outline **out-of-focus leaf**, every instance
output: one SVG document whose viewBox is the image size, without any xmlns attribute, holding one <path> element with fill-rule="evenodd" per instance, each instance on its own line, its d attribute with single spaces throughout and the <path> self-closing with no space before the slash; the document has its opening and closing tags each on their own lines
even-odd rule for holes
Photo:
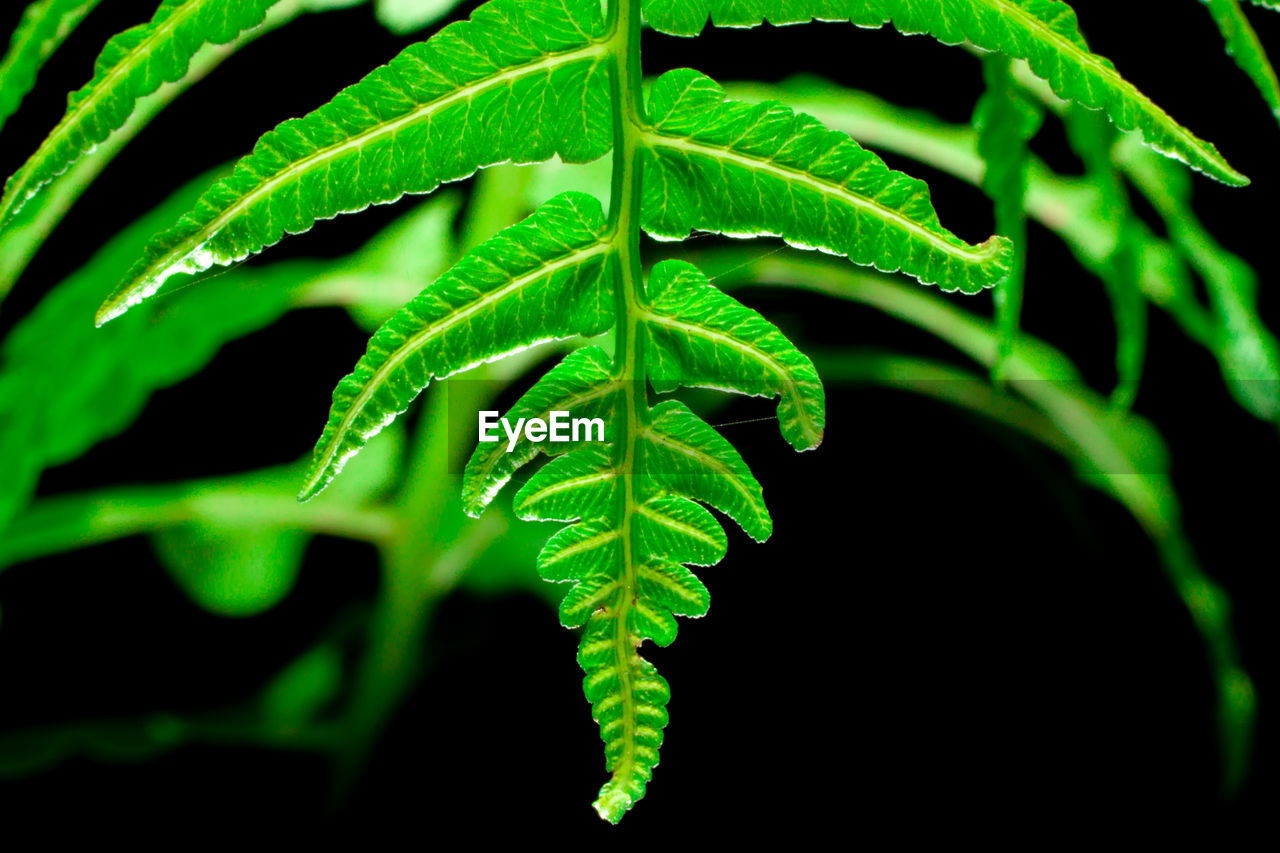
<svg viewBox="0 0 1280 853">
<path fill-rule="evenodd" d="M 194 182 L 107 244 L 91 261 L 57 287 L 16 326 L 0 347 L 0 467 L 15 472 L 0 483 L 0 530 L 27 499 L 36 476 L 44 468 L 74 459 L 95 443 L 118 432 L 131 423 L 154 390 L 177 382 L 202 368 L 224 342 L 270 323 L 284 311 L 293 295 L 282 279 L 298 285 L 310 271 L 298 266 L 225 277 L 202 293 L 185 293 L 106 335 L 94 330 L 90 319 L 104 280 L 126 268 L 156 227 L 185 206 L 210 182 L 208 176 Z"/>
<path fill-rule="evenodd" d="M 1258 309 L 1258 282 L 1256 273 L 1245 261 L 1223 248 L 1197 217 L 1191 204 L 1192 186 L 1186 175 L 1149 155 L 1127 138 L 1119 144 L 1115 156 L 1130 178 L 1160 214 L 1177 249 L 1202 278 L 1208 291 L 1212 311 L 1220 324 L 1211 343 L 1230 392 L 1241 406 L 1263 420 L 1280 421 L 1280 343 L 1261 321 Z"/>
<path fill-rule="evenodd" d="M 1097 113 L 1070 106 L 1063 116 L 1070 145 L 1085 164 L 1087 176 L 1099 190 L 1103 202 L 1098 213 L 1113 235 L 1113 242 L 1105 261 L 1098 269 L 1106 287 L 1112 306 L 1117 338 L 1116 357 L 1117 385 L 1112 397 L 1113 404 L 1122 409 L 1129 408 L 1137 394 L 1146 356 L 1148 316 L 1140 279 L 1143 248 L 1138 244 L 1143 232 L 1118 171 L 1112 161 L 1112 150 L 1117 138 L 1116 130 Z"/>
<path fill-rule="evenodd" d="M 27 162 L 8 180 L 0 206 L 0 228 L 7 227 L 16 213 L 39 191 L 127 122 L 138 100 L 155 91 L 164 83 L 179 80 L 186 74 L 190 60 L 205 43 L 224 44 L 235 40 L 241 33 L 262 24 L 268 8 L 280 0 L 163 0 L 151 21 L 121 33 L 109 41 L 95 64 L 93 79 L 69 97 L 67 113 Z"/>
<path fill-rule="evenodd" d="M 0 129 L 17 110 L 21 102 L 34 86 L 38 73 L 46 61 L 101 0 L 38 0 L 27 7 L 17 28 L 11 36 L 8 50 L 0 62 Z"/>
<path fill-rule="evenodd" d="M 197 522 L 161 531 L 153 537 L 158 556 L 187 595 L 206 610 L 224 616 L 252 616 L 268 609 L 284 598 L 293 586 L 307 545 L 307 536 L 287 528 L 213 526 Z"/>
<path fill-rule="evenodd" d="M 7 294 L 43 243 L 110 162 L 161 112 L 188 89 L 208 75 L 230 56 L 256 39 L 288 23 L 304 13 L 324 11 L 352 6 L 366 0 L 279 0 L 268 11 L 262 24 L 241 34 L 227 45 L 204 44 L 192 56 L 186 72 L 180 79 L 160 85 L 154 92 L 137 100 L 127 120 L 66 171 L 55 178 L 14 216 L 11 222 L 0 231 L 0 301 Z"/>
<path fill-rule="evenodd" d="M 277 727 L 297 727 L 313 721 L 336 696 L 341 685 L 343 670 L 341 651 L 334 644 L 322 643 L 293 661 L 268 684 L 260 698 L 262 715 L 267 722 Z"/>
<path fill-rule="evenodd" d="M 1252 80 L 1274 115 L 1280 120 L 1280 82 L 1263 46 L 1247 17 L 1238 0 L 1200 0 L 1208 9 L 1224 38 L 1227 52 L 1241 69 Z M 1274 2 L 1254 0 L 1254 4 L 1274 9 L 1279 8 Z"/>
<path fill-rule="evenodd" d="M 406 35 L 425 28 L 447 16 L 460 4 L 461 0 L 375 0 L 375 13 L 379 22 L 392 33 L 399 35 Z"/>
<path fill-rule="evenodd" d="M 1067 441 L 1061 446 L 1048 442 L 1073 460 L 1082 479 L 1121 501 L 1151 538 L 1159 553 L 1168 580 L 1186 606 L 1209 653 L 1217 694 L 1224 791 L 1232 792 L 1240 786 L 1249 765 L 1256 704 L 1253 685 L 1239 658 L 1228 596 L 1201 568 L 1182 530 L 1180 505 L 1170 474 L 1169 454 L 1163 439 L 1150 423 L 1132 414 L 1115 411 L 1085 385 L 1069 359 L 1050 345 L 1025 335 L 1017 341 L 1005 375 L 1010 387 L 1043 413 Z M 700 264 L 712 271 L 725 270 L 717 279 L 725 287 L 746 283 L 769 284 L 803 288 L 868 305 L 942 338 L 988 369 L 998 355 L 998 336 L 989 324 L 921 289 L 831 263 L 774 256 L 744 264 L 740 253 L 731 253 L 718 260 L 710 256 L 698 257 Z"/>
<path fill-rule="evenodd" d="M 1000 334 L 1000 356 L 993 370 L 998 375 L 1018 333 L 1027 265 L 1027 228 L 1025 206 L 1030 155 L 1028 144 L 1038 131 L 1043 119 L 1043 111 L 1017 87 L 1010 72 L 1009 59 L 993 54 L 983 59 L 986 90 L 975 112 L 974 125 L 978 135 L 977 148 L 985 164 L 981 186 L 995 204 L 996 231 L 1014 243 L 1014 257 L 1008 278 L 993 290 Z"/>
</svg>

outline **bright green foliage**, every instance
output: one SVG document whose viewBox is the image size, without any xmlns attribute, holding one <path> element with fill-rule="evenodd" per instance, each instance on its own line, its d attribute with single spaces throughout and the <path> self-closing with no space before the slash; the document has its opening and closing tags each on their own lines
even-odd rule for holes
<svg viewBox="0 0 1280 853">
<path fill-rule="evenodd" d="M 1255 275 L 1242 259 L 1226 251 L 1198 221 L 1190 203 L 1191 181 L 1179 165 L 1155 154 L 1130 135 L 1108 153 L 1115 165 L 1093 169 L 1083 177 L 1054 175 L 1039 158 L 1030 157 L 1026 213 L 1061 238 L 1084 268 L 1105 281 L 1124 274 L 1118 249 L 1130 242 L 1139 259 L 1139 284 L 1147 300 L 1171 314 L 1188 336 L 1207 348 L 1219 362 L 1229 389 L 1244 408 L 1267 421 L 1280 416 L 1280 346 L 1258 318 Z M 986 167 L 978 152 L 977 136 L 969 127 L 947 124 L 930 115 L 891 104 L 861 91 L 836 91 L 826 82 L 798 77 L 778 86 L 740 85 L 730 88 L 739 98 L 788 100 L 868 144 L 927 164 L 971 183 L 980 184 Z M 1156 236 L 1135 212 L 1120 179 L 1122 174 L 1132 179 L 1141 193 L 1159 210 L 1177 245 Z M 1199 274 L 1213 290 L 1209 307 L 1201 306 L 1193 288 L 1192 274 Z M 1067 106 L 1055 99 L 1048 104 L 1066 114 Z"/>
<path fill-rule="evenodd" d="M 366 0 L 282 0 L 271 6 L 262 24 L 242 33 L 225 46 L 206 42 L 191 58 L 185 74 L 178 80 L 161 85 L 152 93 L 137 100 L 124 123 L 31 198 L 0 232 L 0 301 L 5 296 L 63 218 L 115 157 L 160 113 L 193 85 L 207 76 L 226 60 L 248 44 L 308 13 L 323 12 L 356 5 Z M 169 179 L 182 180 L 187 176 L 174 172 Z"/>
<path fill-rule="evenodd" d="M 480 443 L 462 478 L 463 507 L 478 516 L 519 469 L 544 453 L 553 457 L 516 494 L 513 507 L 525 519 L 572 522 L 548 540 L 537 561 L 541 578 L 571 585 L 559 608 L 565 625 L 586 625 L 578 655 L 611 773 L 595 808 L 615 823 L 643 794 L 659 757 L 670 689 L 639 651 L 646 639 L 665 646 L 676 638 L 675 615 L 702 615 L 710 601 L 689 566 L 715 565 L 726 553 L 727 537 L 707 508 L 719 509 L 759 540 L 772 531 L 760 486 L 730 444 L 678 401 L 651 405 L 650 394 L 694 386 L 778 399 L 780 432 L 799 451 L 818 446 L 824 432 L 824 393 L 814 365 L 772 324 L 720 290 L 698 268 L 680 261 L 658 262 L 645 282 L 638 248 L 642 230 L 664 241 L 684 239 L 696 230 L 740 237 L 769 235 L 885 271 L 900 271 L 946 291 L 976 292 L 998 284 L 1015 269 L 1014 248 L 1004 236 L 971 246 L 942 227 L 925 184 L 893 170 L 848 137 L 778 102 L 748 104 L 730 99 L 716 82 L 690 69 L 665 73 L 641 99 L 640 0 L 610 0 L 606 15 L 595 0 L 494 0 L 375 71 L 311 115 L 278 126 L 171 229 L 154 240 L 97 317 L 104 323 L 158 291 L 168 277 L 232 264 L 324 219 L 427 191 L 497 163 L 549 160 L 584 163 L 613 151 L 609 212 L 592 196 L 565 192 L 464 256 L 379 329 L 353 373 L 340 383 L 301 498 L 318 495 L 368 439 L 398 416 L 428 383 L 543 342 L 611 332 L 612 352 L 591 344 L 572 353 L 529 389 L 506 418 L 546 418 L 553 410 L 605 421 L 605 438 L 547 444 L 530 441 Z M 1008 59 L 1024 59 L 1063 97 L 1107 114 L 1118 127 L 1139 130 L 1148 143 L 1228 183 L 1245 182 L 1209 145 L 1184 130 L 1087 49 L 1068 6 L 1053 0 L 876 0 L 860 3 L 693 3 L 647 3 L 648 21 L 660 31 L 695 33 L 709 10 L 719 25 L 835 19 L 931 34 L 948 43 L 967 41 L 1005 56 L 989 63 L 998 88 L 980 110 L 980 154 L 1005 161 L 986 170 L 986 188 L 1000 203 L 1002 226 L 1024 233 L 1023 213 L 1036 165 L 1025 149 L 1041 112 L 1016 88 Z M 1005 306 L 1005 348 L 1011 351 L 1017 312 Z M 446 502 L 434 496 L 421 501 L 424 513 L 439 513 Z M 235 571 L 234 544 L 221 563 Z"/>
<path fill-rule="evenodd" d="M 300 497 L 309 499 L 331 481 L 347 459 L 419 394 L 427 383 L 546 340 L 603 331 L 612 323 L 611 269 L 607 261 L 609 244 L 601 240 L 605 219 L 595 198 L 578 193 L 559 196 L 546 204 L 538 213 L 483 244 L 396 314 L 372 337 L 367 354 L 337 387 L 329 420 L 318 444 L 313 469 Z"/>
<path fill-rule="evenodd" d="M 624 384 L 614 376 L 610 357 L 598 347 L 588 346 L 574 351 L 540 379 L 520 399 L 507 415 L 508 419 L 549 418 L 551 411 L 571 411 L 578 417 L 595 418 L 615 409 L 614 398 Z M 515 447 L 508 453 L 504 442 L 480 444 L 471 458 L 464 473 L 462 494 L 466 512 L 477 517 L 520 468 L 532 461 L 542 452 L 550 453 L 567 449 L 571 445 L 541 444 L 529 442 L 522 431 Z"/>
<path fill-rule="evenodd" d="M 270 323 L 283 311 L 291 295 L 282 278 L 265 275 L 229 278 L 175 302 L 138 315 L 106 338 L 94 333 L 88 321 L 100 296 L 102 283 L 124 272 L 155 229 L 188 207 L 210 180 L 199 179 L 105 246 L 87 265 L 56 288 L 8 335 L 0 352 L 0 418 L 10 425 L 0 437 L 0 530 L 27 500 L 42 469 L 74 459 L 97 442 L 130 424 L 155 389 L 174 383 L 204 367 L 223 342 Z"/>
<path fill-rule="evenodd" d="M 994 200 L 997 231 L 1014 241 L 1015 253 L 1010 275 L 994 292 L 1000 340 L 1000 355 L 993 369 L 998 376 L 1006 357 L 1011 353 L 1019 325 L 1026 271 L 1027 245 L 1027 228 L 1025 206 L 1030 160 L 1029 142 L 1038 131 L 1043 120 L 1043 110 L 1019 89 L 1011 74 L 1009 60 L 993 54 L 983 60 L 986 90 L 976 109 L 974 123 L 978 134 L 977 149 L 985 164 L 981 187 Z"/>
<path fill-rule="evenodd" d="M 1200 0 L 1208 9 L 1224 38 L 1227 53 L 1234 58 L 1237 64 L 1252 80 L 1275 116 L 1280 120 L 1280 82 L 1262 44 L 1237 0 Z M 1280 8 L 1277 3 L 1254 0 L 1255 5 L 1261 5 L 1273 9 Z"/>
<path fill-rule="evenodd" d="M 1232 186 L 1248 184 L 1248 179 L 1232 168 L 1213 146 L 1186 130 L 1123 78 L 1110 61 L 1091 52 L 1080 33 L 1074 11 L 1061 0 L 746 0 L 646 0 L 644 5 L 647 22 L 657 30 L 676 35 L 695 35 L 703 29 L 709 15 L 716 26 L 753 27 L 767 21 L 775 25 L 806 23 L 812 20 L 847 20 L 861 27 L 880 27 L 889 22 L 904 34 L 926 33 L 948 44 L 966 43 L 1028 62 L 1033 72 L 1047 81 L 1057 96 L 1106 113 L 1121 130 L 1138 130 L 1148 145 Z"/>
<path fill-rule="evenodd" d="M 658 264 L 651 273 L 649 288 L 650 303 L 641 323 L 646 334 L 646 369 L 651 383 L 660 394 L 681 386 L 714 388 L 753 396 L 780 397 L 778 417 L 783 436 L 800 452 L 820 445 L 824 430 L 822 386 L 812 363 L 787 340 L 779 330 L 754 311 L 721 292 L 694 266 L 674 260 Z"/>
<path fill-rule="evenodd" d="M 726 100 L 723 90 L 709 78 L 687 69 L 666 73 L 654 85 L 648 102 L 653 129 L 648 136 L 643 223 L 648 231 L 661 238 L 684 239 L 693 228 L 733 235 L 779 235 L 793 245 L 846 255 L 856 263 L 906 273 L 943 289 L 976 292 L 1007 276 L 1011 252 L 1008 241 L 998 237 L 974 248 L 941 227 L 924 183 L 890 169 L 844 134 L 827 130 L 815 120 L 775 103 L 752 105 Z"/>
<path fill-rule="evenodd" d="M 590 0 L 496 0 L 479 8 L 469 21 L 452 24 L 427 41 L 412 46 L 308 116 L 288 121 L 263 137 L 229 177 L 213 187 L 179 223 L 152 243 L 122 286 L 99 312 L 99 323 L 107 321 L 158 290 L 169 276 L 233 263 L 274 244 L 286 234 L 307 231 L 316 221 L 397 200 L 406 193 L 428 193 L 444 182 L 462 179 L 484 166 L 506 161 L 535 162 L 557 154 L 569 162 L 589 162 L 608 151 L 607 79 L 601 63 L 606 51 L 599 41 L 603 27 L 599 4 Z"/>
<path fill-rule="evenodd" d="M 1086 175 L 1098 188 L 1102 198 L 1099 213 L 1110 225 L 1113 241 L 1099 270 L 1112 304 L 1117 337 L 1116 364 L 1118 383 L 1112 400 L 1118 407 L 1127 408 L 1135 397 L 1145 361 L 1148 323 L 1146 302 L 1140 280 L 1145 228 L 1139 225 L 1123 182 L 1112 166 L 1111 151 L 1117 137 L 1116 131 L 1096 114 L 1071 106 L 1063 115 L 1069 141 L 1073 149 L 1085 164 Z"/>
<path fill-rule="evenodd" d="M 595 805 L 602 816 L 614 822 L 641 796 L 657 762 L 669 687 L 637 650 L 646 639 L 665 646 L 675 639 L 675 615 L 703 615 L 709 602 L 705 589 L 685 566 L 718 563 L 727 548 L 723 530 L 699 502 L 726 513 L 757 541 L 768 537 L 772 528 L 759 485 L 733 446 L 678 401 L 667 401 L 648 411 L 635 410 L 634 390 L 613 379 L 601 351 L 591 347 L 576 352 L 540 380 L 506 416 L 510 419 L 561 410 L 601 417 L 614 427 L 605 445 L 583 443 L 539 470 L 515 496 L 515 511 L 526 520 L 578 521 L 552 537 L 539 557 L 538 570 L 544 580 L 575 584 L 560 605 L 565 626 L 587 625 L 579 650 L 586 692 L 606 745 L 607 768 L 613 773 Z M 669 260 L 651 272 L 648 306 L 640 316 L 648 377 L 658 391 L 681 385 L 705 385 L 747 394 L 782 397 L 779 417 L 783 433 L 801 450 L 820 442 L 825 413 L 821 385 L 811 363 L 762 317 L 714 288 L 702 273 L 689 264 Z M 539 447 L 526 442 L 510 454 L 481 446 L 473 456 L 463 481 L 470 511 L 480 511 L 518 466 L 534 458 Z"/>
<path fill-rule="evenodd" d="M 1280 422 L 1280 343 L 1261 321 L 1258 310 L 1259 280 L 1252 268 L 1240 258 L 1225 250 L 1201 224 L 1191 206 L 1192 186 L 1186 175 L 1165 167 L 1163 162 L 1129 146 L 1121 146 L 1118 158 L 1128 174 L 1161 215 L 1178 252 L 1203 280 L 1209 293 L 1211 309 L 1219 322 L 1209 343 L 1219 361 L 1222 373 L 1232 394 L 1245 409 L 1262 419 Z"/>
<path fill-rule="evenodd" d="M 0 129 L 17 109 L 25 96 L 34 86 L 38 73 L 45 62 L 97 4 L 100 0 L 39 0 L 27 7 L 17 28 L 11 36 L 8 50 L 0 62 Z"/>
<path fill-rule="evenodd" d="M 139 99 L 157 90 L 163 83 L 178 80 L 185 74 L 191 58 L 206 43 L 223 44 L 234 40 L 239 34 L 262 23 L 268 8 L 278 0 L 250 0 L 229 4 L 221 0 L 164 0 L 150 22 L 126 31 L 110 40 L 96 62 L 92 80 L 70 96 L 66 115 L 31 158 L 8 180 L 0 207 L 0 228 L 4 228 L 35 193 L 69 168 L 128 120 Z"/>
</svg>

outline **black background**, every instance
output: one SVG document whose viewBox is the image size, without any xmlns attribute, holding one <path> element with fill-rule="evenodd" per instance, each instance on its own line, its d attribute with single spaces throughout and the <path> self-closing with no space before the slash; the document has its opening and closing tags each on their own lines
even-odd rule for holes
<svg viewBox="0 0 1280 853">
<path fill-rule="evenodd" d="M 891 830 L 905 839 L 957 828 L 999 833 L 1034 813 L 1048 830 L 1090 822 L 1096 814 L 1156 809 L 1180 821 L 1220 815 L 1210 672 L 1186 611 L 1164 581 L 1150 544 L 1120 505 L 1084 487 L 1054 455 L 980 419 L 894 392 L 830 386 L 827 443 L 796 458 L 767 422 L 727 430 L 766 487 L 777 531 L 765 546 L 732 535 L 728 560 L 702 573 L 715 599 L 710 617 L 682 625 L 678 643 L 651 656 L 673 686 L 672 721 L 650 794 L 616 830 L 602 825 L 588 807 L 603 777 L 600 743 L 581 694 L 574 639 L 538 599 L 452 597 L 430 633 L 431 671 L 386 735 L 367 776 L 343 808 L 326 808 L 327 766 L 318 759 L 247 749 L 189 748 L 140 767 L 75 762 L 51 774 L 0 786 L 0 822 L 143 828 L 174 819 L 193 830 L 245 830 L 265 820 L 297 833 L 334 822 L 368 831 L 407 831 L 415 845 L 459 831 L 476 840 L 712 838 L 745 832 L 836 832 L 852 841 L 868 830 Z M 0 579 L 0 724 L 6 729 L 41 722 L 215 706 L 248 695 L 351 605 L 371 598 L 377 578 L 373 553 L 337 542 L 316 543 L 295 594 L 267 615 L 239 622 L 205 615 L 181 595 L 138 539 L 20 566 Z M 105 173 L 31 266 L 0 314 L 2 331 L 115 231 L 202 170 L 245 152 L 265 129 L 313 108 L 401 48 L 360 8 L 306 18 L 248 48 L 166 111 Z M 1234 817 L 1266 805 L 1276 774 L 1271 580 L 1280 449 L 1275 428 L 1252 419 L 1228 398 L 1213 359 L 1153 311 L 1151 351 L 1137 410 L 1154 420 L 1170 443 L 1188 529 L 1204 566 L 1233 594 L 1243 655 L 1261 691 L 1257 764 Z M 134 429 L 42 481 L 43 492 L 239 471 L 302 457 L 324 419 L 332 387 L 364 349 L 363 337 L 340 312 L 310 311 L 229 347 L 205 375 L 156 397 Z M 1192 1 L 1075 2 L 1093 47 L 1182 122 L 1214 142 L 1254 185 L 1234 191 L 1197 178 L 1198 207 L 1215 234 L 1259 269 L 1264 317 L 1279 329 L 1274 234 L 1280 179 L 1280 129 L 1223 49 L 1203 7 Z M 982 88 L 973 57 L 927 40 L 831 25 L 709 33 L 698 41 L 645 35 L 646 71 L 692 65 L 720 79 L 778 79 L 805 70 L 964 122 Z M 1114 334 L 1102 285 L 1078 268 L 1055 237 L 1033 229 L 1025 325 L 1073 356 L 1097 389 L 1111 388 Z M 101 6 L 50 63 L 37 91 L 0 141 L 0 169 L 12 171 L 61 115 L 64 93 L 87 79 L 92 58 L 107 35 L 150 16 L 147 0 L 111 0 Z M 798 295 L 745 296 L 806 346 L 863 345 L 952 357 L 946 346 L 870 311 Z M 991 233 L 990 206 L 973 187 L 889 157 L 930 182 L 944 223 L 971 241 Z M 321 226 L 274 249 L 271 257 L 347 252 L 404 208 L 402 204 Z M 213 445 L 231 397 L 238 407 L 270 411 L 264 432 Z M 1078 169 L 1052 125 L 1035 145 L 1055 167 Z M 1251 9 L 1264 41 L 1280 56 L 1280 17 Z M 19 9 L 4 9 L 0 33 L 14 25 Z"/>
</svg>

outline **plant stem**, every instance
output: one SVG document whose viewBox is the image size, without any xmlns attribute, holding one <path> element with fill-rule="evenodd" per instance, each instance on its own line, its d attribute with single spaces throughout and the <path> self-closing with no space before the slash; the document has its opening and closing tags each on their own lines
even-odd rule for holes
<svg viewBox="0 0 1280 853">
<path fill-rule="evenodd" d="M 631 802 L 626 783 L 635 768 L 635 746 L 638 723 L 631 668 L 636 646 L 629 630 L 629 610 L 638 594 L 631 521 L 641 498 L 634 470 L 637 437 L 648 415 L 643 340 L 637 325 L 644 309 L 643 274 L 639 245 L 641 186 L 640 151 L 646 124 L 641 99 L 642 68 L 640 53 L 640 0 L 610 0 L 608 10 L 613 65 L 611 79 L 614 141 L 613 168 L 610 201 L 610 233 L 618 255 L 615 282 L 615 374 L 623 388 L 624 416 L 617 419 L 613 441 L 613 463 L 618 474 L 617 515 L 619 522 L 619 588 L 615 598 L 613 655 L 622 699 L 623 749 L 611 766 L 612 777 L 594 806 L 603 818 L 616 820 Z"/>
</svg>

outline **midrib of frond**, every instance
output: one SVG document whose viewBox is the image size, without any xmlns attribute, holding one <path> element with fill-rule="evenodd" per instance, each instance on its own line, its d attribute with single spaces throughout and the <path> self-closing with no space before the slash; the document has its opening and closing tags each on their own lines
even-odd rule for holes
<svg viewBox="0 0 1280 853">
<path fill-rule="evenodd" d="M 701 337 L 709 341 L 721 344 L 760 364 L 779 378 L 785 386 L 783 393 L 793 401 L 804 433 L 816 446 L 823 433 L 815 428 L 797 384 L 785 366 L 767 352 L 733 336 L 647 309 L 643 321 L 675 330 L 691 337 Z"/>
<path fill-rule="evenodd" d="M 120 76 L 137 66 L 126 57 L 110 69 L 98 84 L 93 87 L 85 98 L 71 108 L 41 145 L 42 150 L 63 140 L 74 124 L 78 124 L 86 109 L 98 103 L 103 95 Z M 19 210 L 44 185 L 26 186 L 28 176 L 43 159 L 37 160 L 33 158 L 15 177 L 12 189 L 21 191 L 11 193 L 8 201 L 0 213 L 0 223 L 4 222 Z M 129 53 L 133 56 L 146 57 L 161 37 L 170 33 L 184 20 L 195 12 L 200 3 L 196 1 L 181 7 L 157 26 L 148 37 Z M 73 164 L 69 160 L 62 172 Z"/>
<path fill-rule="evenodd" d="M 548 72 L 584 59 L 604 57 L 607 46 L 597 40 L 572 50 L 545 55 L 530 63 L 505 68 L 498 73 L 473 82 L 436 99 L 425 103 L 394 119 L 376 124 L 339 142 L 317 150 L 295 161 L 261 182 L 223 210 L 215 218 L 154 263 L 144 278 L 163 283 L 166 271 L 172 270 L 200 251 L 201 247 L 224 227 L 260 199 L 271 194 L 274 189 L 348 151 L 359 148 L 388 135 L 392 135 L 457 103 L 467 101 L 485 92 L 513 85 L 522 78 Z M 247 253 L 225 260 L 229 261 L 243 260 Z M 351 213 L 356 210 L 344 210 L 338 212 Z"/>
<path fill-rule="evenodd" d="M 803 185 L 825 196 L 832 197 L 845 204 L 868 212 L 878 218 L 892 223 L 947 254 L 980 264 L 997 256 L 1002 247 L 994 237 L 977 246 L 971 246 L 943 232 L 935 231 L 872 199 L 855 192 L 844 186 L 820 179 L 808 172 L 782 165 L 775 161 L 742 153 L 727 147 L 709 144 L 686 136 L 673 136 L 650 130 L 646 133 L 646 141 L 651 147 L 672 149 L 683 153 L 704 156 L 722 162 L 732 163 L 751 172 L 768 174 L 793 184 Z"/>
<path fill-rule="evenodd" d="M 612 655 L 619 686 L 621 734 L 621 749 L 611 768 L 611 778 L 594 805 L 601 816 L 616 821 L 622 814 L 615 812 L 624 797 L 628 806 L 632 804 L 629 790 L 637 772 L 639 713 L 633 668 L 638 644 L 629 631 L 629 611 L 639 593 L 633 519 L 641 498 L 635 466 L 640 428 L 647 422 L 647 400 L 643 353 L 638 321 L 644 302 L 639 244 L 641 168 L 639 150 L 642 143 L 644 108 L 638 92 L 644 75 L 640 63 L 640 0 L 608 0 L 609 35 L 612 59 L 611 105 L 614 142 L 609 231 L 619 248 L 615 294 L 615 373 L 623 388 L 619 431 L 613 457 L 620 476 L 616 507 L 619 535 L 617 608 L 614 614 Z"/>
<path fill-rule="evenodd" d="M 412 355 L 435 338 L 459 324 L 487 310 L 510 295 L 534 283 L 551 277 L 561 270 L 578 266 L 595 256 L 609 251 L 612 247 L 608 242 L 596 242 L 527 273 L 513 278 L 502 286 L 486 293 L 466 305 L 427 325 L 408 338 L 379 366 L 350 403 L 333 435 L 314 467 L 315 473 L 304 488 L 304 494 L 310 493 L 322 481 L 356 418 L 379 388 Z M 454 372 L 461 372 L 482 363 L 483 359 L 466 365 Z"/>
</svg>

